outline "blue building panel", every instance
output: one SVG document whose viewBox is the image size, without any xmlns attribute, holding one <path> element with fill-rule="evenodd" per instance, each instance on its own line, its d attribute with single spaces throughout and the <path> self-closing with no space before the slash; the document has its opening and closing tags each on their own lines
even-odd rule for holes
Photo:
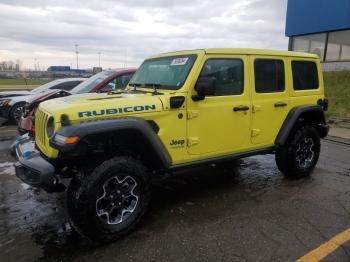
<svg viewBox="0 0 350 262">
<path fill-rule="evenodd" d="M 61 72 L 70 71 L 70 66 L 51 66 L 46 70 L 49 71 L 59 71 Z"/>
<path fill-rule="evenodd" d="M 285 32 L 286 36 L 291 36 L 337 30 L 346 29 L 350 29 L 350 0 L 289 0 L 288 3 L 286 24 L 286 28 Z"/>
</svg>

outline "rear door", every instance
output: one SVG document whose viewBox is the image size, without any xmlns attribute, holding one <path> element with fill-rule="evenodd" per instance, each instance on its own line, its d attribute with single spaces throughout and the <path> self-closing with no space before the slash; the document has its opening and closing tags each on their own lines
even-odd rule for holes
<svg viewBox="0 0 350 262">
<path fill-rule="evenodd" d="M 268 56 L 251 56 L 250 62 L 252 75 L 252 121 L 251 140 L 253 144 L 272 145 L 289 111 L 290 107 L 288 84 L 289 83 L 288 79 L 286 58 L 282 57 Z"/>
</svg>

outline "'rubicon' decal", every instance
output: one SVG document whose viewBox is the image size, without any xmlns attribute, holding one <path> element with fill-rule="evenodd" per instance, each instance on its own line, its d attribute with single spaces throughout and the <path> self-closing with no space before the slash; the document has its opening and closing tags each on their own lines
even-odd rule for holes
<svg viewBox="0 0 350 262">
<path fill-rule="evenodd" d="M 156 105 L 152 104 L 154 105 L 145 105 L 133 106 L 118 108 L 113 108 L 97 110 L 86 111 L 78 112 L 78 117 L 80 118 L 85 117 L 98 116 L 109 115 L 126 113 L 137 112 L 154 110 L 156 109 Z"/>
</svg>

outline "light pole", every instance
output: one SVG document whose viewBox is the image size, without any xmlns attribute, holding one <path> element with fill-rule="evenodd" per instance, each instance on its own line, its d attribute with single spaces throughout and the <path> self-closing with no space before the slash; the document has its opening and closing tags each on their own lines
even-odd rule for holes
<svg viewBox="0 0 350 262">
<path fill-rule="evenodd" d="M 98 52 L 99 60 L 99 67 L 101 67 L 101 63 L 100 65 L 101 59 L 101 52 Z"/>
<path fill-rule="evenodd" d="M 79 69 L 78 60 L 78 55 L 79 53 L 78 48 L 78 44 L 75 44 L 75 48 L 76 58 L 77 69 Z"/>
</svg>

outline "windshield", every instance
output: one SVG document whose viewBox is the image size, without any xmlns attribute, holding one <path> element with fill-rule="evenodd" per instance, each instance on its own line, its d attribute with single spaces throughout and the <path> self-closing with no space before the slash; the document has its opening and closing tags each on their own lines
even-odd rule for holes
<svg viewBox="0 0 350 262">
<path fill-rule="evenodd" d="M 106 78 L 115 73 L 114 71 L 103 71 L 89 78 L 78 85 L 70 91 L 72 94 L 76 94 L 87 93 L 91 91 L 94 88 L 100 83 L 106 79 Z"/>
<path fill-rule="evenodd" d="M 130 86 L 135 85 L 151 87 L 155 84 L 157 88 L 163 89 L 176 90 L 180 88 L 184 83 L 189 73 L 196 58 L 196 55 L 183 55 L 179 56 L 175 56 L 150 59 L 143 62 L 143 63 L 134 75 L 129 84 Z"/>
<path fill-rule="evenodd" d="M 43 92 L 52 87 L 60 83 L 61 82 L 63 81 L 61 80 L 55 80 L 40 86 L 30 91 L 32 93 L 39 93 Z"/>
</svg>

